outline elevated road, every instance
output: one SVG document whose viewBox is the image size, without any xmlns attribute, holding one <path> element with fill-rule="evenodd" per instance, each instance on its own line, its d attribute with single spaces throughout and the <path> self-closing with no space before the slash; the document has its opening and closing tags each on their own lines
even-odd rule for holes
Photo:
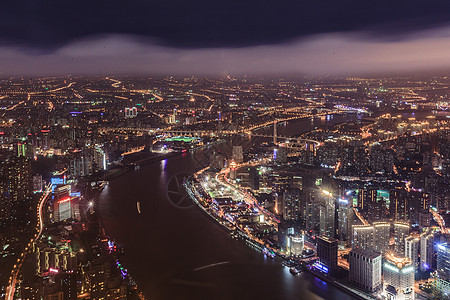
<svg viewBox="0 0 450 300">
<path fill-rule="evenodd" d="M 26 256 L 31 250 L 32 243 L 33 243 L 40 239 L 44 228 L 44 223 L 43 208 L 48 198 L 51 193 L 51 183 L 46 188 L 44 193 L 40 199 L 37 208 L 38 221 L 37 226 L 37 232 L 25 248 L 17 262 L 18 263 L 14 265 L 9 282 L 9 286 L 7 287 L 5 299 L 8 300 L 13 300 L 20 271 Z"/>
</svg>

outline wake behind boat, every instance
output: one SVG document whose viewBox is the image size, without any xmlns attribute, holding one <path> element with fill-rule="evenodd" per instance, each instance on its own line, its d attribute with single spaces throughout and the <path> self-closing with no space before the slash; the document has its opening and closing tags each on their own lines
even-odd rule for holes
<svg viewBox="0 0 450 300">
<path fill-rule="evenodd" d="M 291 267 L 290 269 L 290 273 L 294 275 L 297 275 L 301 272 L 295 267 Z"/>
</svg>

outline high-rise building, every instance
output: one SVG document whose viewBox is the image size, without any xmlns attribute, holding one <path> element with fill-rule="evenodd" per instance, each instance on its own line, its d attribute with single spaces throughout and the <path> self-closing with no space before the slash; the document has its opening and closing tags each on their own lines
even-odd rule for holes
<svg viewBox="0 0 450 300">
<path fill-rule="evenodd" d="M 415 300 L 414 285 L 414 279 L 415 269 L 411 262 L 408 258 L 395 256 L 392 254 L 388 254 L 385 261 L 383 265 L 383 292 L 384 296 L 388 299 L 403 300 Z"/>
<path fill-rule="evenodd" d="M 402 188 L 397 188 L 390 191 L 390 204 L 389 211 L 390 215 L 395 221 L 400 220 L 406 220 L 410 217 L 409 210 L 408 194 L 406 190 Z"/>
<path fill-rule="evenodd" d="M 336 218 L 335 199 L 331 193 L 327 191 L 323 190 L 322 193 L 319 206 L 319 234 L 322 236 L 335 237 L 335 224 Z"/>
<path fill-rule="evenodd" d="M 342 198 L 338 202 L 338 221 L 337 236 L 339 241 L 343 241 L 349 244 L 351 243 L 352 231 L 351 231 L 353 223 L 354 218 L 354 214 L 353 207 L 350 200 Z"/>
<path fill-rule="evenodd" d="M 405 252 L 404 256 L 408 258 L 409 258 L 416 270 L 418 269 L 419 265 L 419 256 L 420 250 L 419 252 L 420 237 L 417 235 L 409 235 L 409 236 L 405 238 Z"/>
<path fill-rule="evenodd" d="M 232 151 L 232 159 L 238 164 L 242 163 L 244 159 L 243 156 L 243 147 L 239 145 L 240 146 L 233 146 Z"/>
<path fill-rule="evenodd" d="M 282 211 L 283 219 L 291 221 L 295 221 L 299 220 L 300 216 L 300 190 L 296 188 L 289 188 L 284 194 L 282 209 Z"/>
<path fill-rule="evenodd" d="M 281 220 L 281 221 L 278 225 L 278 244 L 282 249 L 283 250 L 288 253 L 290 250 L 290 245 L 288 245 L 288 237 L 291 236 L 295 236 L 296 234 L 296 228 L 295 223 L 291 221 Z"/>
<path fill-rule="evenodd" d="M 370 208 L 370 204 L 374 202 L 376 202 L 377 196 L 377 190 L 375 189 L 370 189 L 364 188 L 366 189 L 360 189 L 358 193 L 358 208 L 362 211 L 366 211 Z"/>
<path fill-rule="evenodd" d="M 37 193 L 38 192 L 42 192 L 43 190 L 43 183 L 42 176 L 43 175 L 37 174 L 32 177 L 33 187 L 33 192 Z"/>
<path fill-rule="evenodd" d="M 305 149 L 301 151 L 301 155 L 300 159 L 301 163 L 305 164 L 306 165 L 314 165 L 315 161 L 316 152 L 315 143 L 311 142 L 312 143 L 308 143 L 305 145 Z"/>
<path fill-rule="evenodd" d="M 71 185 L 58 185 L 55 189 L 54 193 L 53 206 L 53 218 L 54 222 L 63 221 L 72 218 L 76 219 L 80 219 L 79 198 L 75 198 L 70 196 L 71 192 Z"/>
<path fill-rule="evenodd" d="M 420 228 L 429 227 L 430 227 L 432 218 L 432 215 L 430 211 L 428 210 L 423 210 L 419 212 L 419 222 L 418 220 L 419 226 Z"/>
<path fill-rule="evenodd" d="M 41 275 L 48 272 L 52 269 L 60 271 L 76 271 L 78 266 L 77 263 L 78 263 L 76 253 L 68 250 L 57 249 L 55 248 L 50 248 L 46 245 L 42 244 L 36 244 L 34 252 L 36 256 L 36 273 Z"/>
<path fill-rule="evenodd" d="M 30 158 L 32 159 L 34 157 L 35 153 L 33 145 L 29 144 L 18 143 L 17 146 L 17 156 L 20 157 L 25 157 Z"/>
<path fill-rule="evenodd" d="M 287 161 L 288 149 L 285 147 L 279 147 L 274 149 L 274 158 L 276 162 L 280 163 L 284 163 Z"/>
<path fill-rule="evenodd" d="M 304 235 L 302 234 L 300 235 L 288 235 L 287 240 L 287 252 L 289 255 L 298 256 L 302 255 L 303 250 L 304 246 Z"/>
<path fill-rule="evenodd" d="M 249 170 L 249 187 L 253 190 L 259 190 L 259 173 L 257 168 L 255 167 L 250 167 Z"/>
<path fill-rule="evenodd" d="M 90 175 L 97 171 L 105 170 L 107 167 L 107 162 L 106 155 L 103 149 L 100 145 L 96 145 L 91 147 L 82 149 L 82 151 L 75 153 L 71 161 L 70 160 L 69 171 L 70 175 L 75 178 Z"/>
<path fill-rule="evenodd" d="M 374 234 L 375 230 L 373 226 L 369 225 L 353 225 L 352 248 L 353 249 L 359 248 L 369 250 L 373 250 L 374 240 Z"/>
<path fill-rule="evenodd" d="M 410 226 L 408 223 L 402 222 L 394 222 L 393 226 L 394 228 L 394 252 L 398 254 L 399 255 L 404 255 L 405 251 L 405 239 L 409 234 L 410 230 Z"/>
<path fill-rule="evenodd" d="M 363 173 L 367 173 L 368 171 L 369 163 L 368 156 L 365 149 L 366 148 L 360 147 L 354 150 L 354 166 L 358 172 Z"/>
<path fill-rule="evenodd" d="M 431 269 L 433 264 L 434 246 L 434 229 L 432 228 L 426 228 L 422 233 L 420 236 L 420 270 L 423 271 L 427 271 Z"/>
<path fill-rule="evenodd" d="M 235 161 L 231 161 L 230 164 L 230 179 L 235 180 L 237 176 L 237 165 Z"/>
<path fill-rule="evenodd" d="M 320 236 L 316 238 L 317 242 L 317 255 L 319 259 L 319 263 L 327 268 L 331 271 L 333 269 L 337 266 L 338 256 L 338 242 L 336 239 L 324 236 Z"/>
<path fill-rule="evenodd" d="M 369 202 L 368 201 L 367 210 L 364 214 L 366 216 L 367 220 L 371 222 L 378 221 L 382 221 L 386 220 L 387 216 L 387 212 L 386 201 L 383 199 L 378 199 L 375 197 L 374 199 L 376 200 Z"/>
<path fill-rule="evenodd" d="M 372 172 L 377 173 L 392 173 L 394 164 L 395 152 L 391 149 L 382 149 L 380 145 L 376 145 L 370 149 L 370 167 Z"/>
<path fill-rule="evenodd" d="M 437 247 L 437 278 L 435 283 L 435 287 L 441 296 L 447 298 L 450 296 L 450 245 L 447 243 L 443 244 L 439 244 Z"/>
<path fill-rule="evenodd" d="M 32 187 L 31 163 L 29 159 L 24 157 L 19 157 L 11 155 L 3 160 L 0 160 L 0 227 L 6 227 L 10 225 L 17 225 L 25 223 L 29 220 L 27 216 L 32 213 L 29 208 L 31 203 Z"/>
<path fill-rule="evenodd" d="M 382 283 L 381 279 L 382 263 L 382 257 L 380 253 L 375 252 L 357 248 L 359 249 L 354 249 L 349 252 L 349 281 L 354 284 L 362 288 L 371 292 L 376 291 L 380 287 Z"/>
<path fill-rule="evenodd" d="M 380 253 L 384 254 L 388 252 L 389 250 L 389 243 L 390 237 L 391 223 L 387 222 L 375 222 L 373 223 L 374 231 L 374 243 L 373 250 Z"/>
</svg>

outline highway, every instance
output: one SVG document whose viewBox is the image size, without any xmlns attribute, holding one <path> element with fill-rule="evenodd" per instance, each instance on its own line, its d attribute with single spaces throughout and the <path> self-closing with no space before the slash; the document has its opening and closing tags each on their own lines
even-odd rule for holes
<svg viewBox="0 0 450 300">
<path fill-rule="evenodd" d="M 432 214 L 435 221 L 437 222 L 441 229 L 442 233 L 446 234 L 450 234 L 450 229 L 446 228 L 444 219 L 443 218 L 440 214 L 432 209 L 430 209 L 430 211 Z"/>
<path fill-rule="evenodd" d="M 17 262 L 18 263 L 14 265 L 9 282 L 9 286 L 7 288 L 5 299 L 8 300 L 13 300 L 18 277 L 21 268 L 24 260 L 26 256 L 32 249 L 31 245 L 41 237 L 44 227 L 44 223 L 43 208 L 46 201 L 51 193 L 51 183 L 46 188 L 43 195 L 41 197 L 37 206 L 38 222 L 36 228 L 37 232 L 25 248 Z"/>
</svg>

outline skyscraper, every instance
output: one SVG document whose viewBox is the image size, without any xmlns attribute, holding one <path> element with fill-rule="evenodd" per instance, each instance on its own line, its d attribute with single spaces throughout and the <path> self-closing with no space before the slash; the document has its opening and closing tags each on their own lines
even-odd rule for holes
<svg viewBox="0 0 450 300">
<path fill-rule="evenodd" d="M 353 208 L 350 200 L 341 198 L 338 202 L 338 223 L 337 234 L 339 241 L 345 241 L 349 244 L 351 243 L 352 227 L 354 216 Z"/>
<path fill-rule="evenodd" d="M 405 252 L 404 256 L 408 258 L 409 258 L 412 263 L 413 266 L 417 269 L 419 266 L 419 252 L 420 237 L 417 235 L 409 235 L 409 236 L 405 238 Z"/>
<path fill-rule="evenodd" d="M 450 245 L 447 243 L 443 244 L 439 244 L 437 247 L 437 278 L 435 284 L 437 291 L 443 296 L 448 297 L 450 294 Z"/>
<path fill-rule="evenodd" d="M 374 240 L 374 234 L 375 230 L 373 226 L 369 225 L 353 225 L 352 247 L 352 249 L 360 248 L 363 249 L 369 250 L 373 250 Z"/>
<path fill-rule="evenodd" d="M 408 219 L 409 215 L 409 207 L 407 191 L 401 188 L 396 188 L 390 192 L 390 204 L 389 211 L 390 215 L 395 221 L 400 220 L 404 220 Z"/>
<path fill-rule="evenodd" d="M 257 167 L 250 167 L 249 170 L 249 187 L 253 190 L 259 190 L 259 174 L 258 169 L 255 168 Z"/>
<path fill-rule="evenodd" d="M 420 236 L 420 270 L 423 271 L 427 271 L 431 269 L 432 267 L 433 262 L 434 246 L 434 229 L 432 228 L 426 228 Z"/>
<path fill-rule="evenodd" d="M 291 221 L 297 221 L 300 217 L 300 190 L 296 188 L 289 188 L 288 190 L 284 192 L 284 197 L 283 201 L 282 210 L 283 219 Z"/>
<path fill-rule="evenodd" d="M 0 227 L 5 227 L 11 225 L 18 225 L 27 222 L 28 218 L 25 216 L 30 212 L 29 208 L 31 200 L 32 186 L 31 163 L 29 159 L 25 157 L 17 157 L 12 155 L 0 162 Z"/>
<path fill-rule="evenodd" d="M 386 260 L 383 266 L 383 291 L 384 295 L 387 299 L 406 300 L 415 300 L 414 285 L 414 267 L 409 259 L 404 257 L 398 257 L 391 254 L 386 255 Z"/>
<path fill-rule="evenodd" d="M 373 292 L 377 290 L 381 285 L 382 257 L 379 253 L 368 250 L 361 249 L 357 248 L 350 251 L 349 256 L 349 281 L 354 284 L 368 291 Z"/>
<path fill-rule="evenodd" d="M 319 259 L 320 264 L 327 267 L 329 271 L 330 271 L 337 266 L 338 254 L 338 243 L 336 239 L 324 236 L 320 236 L 316 238 L 317 242 L 317 255 Z"/>
<path fill-rule="evenodd" d="M 399 255 L 404 255 L 405 251 L 405 239 L 409 234 L 410 229 L 410 225 L 408 223 L 402 222 L 394 222 L 393 226 L 394 228 L 394 251 Z"/>
<path fill-rule="evenodd" d="M 374 245 L 373 250 L 383 254 L 387 253 L 389 250 L 389 243 L 390 237 L 391 223 L 387 222 L 375 222 L 373 223 L 374 231 Z"/>
<path fill-rule="evenodd" d="M 238 164 L 242 163 L 244 159 L 243 156 L 243 148 L 240 144 L 239 146 L 233 146 L 232 151 L 232 157 L 234 161 Z"/>
<path fill-rule="evenodd" d="M 335 236 L 335 223 L 336 219 L 335 200 L 331 193 L 327 192 L 328 191 L 323 191 L 321 197 L 321 201 L 319 207 L 319 229 L 320 235 L 324 236 L 333 237 Z"/>
</svg>

